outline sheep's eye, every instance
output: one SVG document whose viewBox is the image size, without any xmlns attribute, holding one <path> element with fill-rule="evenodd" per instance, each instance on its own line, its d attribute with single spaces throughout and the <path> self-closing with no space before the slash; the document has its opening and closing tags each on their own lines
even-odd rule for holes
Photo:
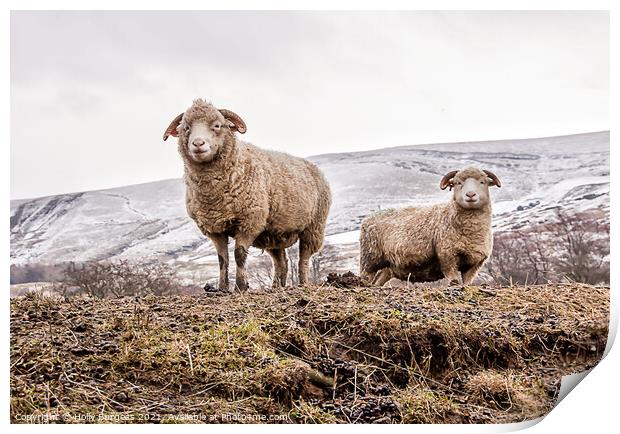
<svg viewBox="0 0 620 434">
<path fill-rule="evenodd" d="M 222 126 L 218 123 L 217 123 L 213 125 L 213 128 L 217 130 L 219 130 L 221 127 Z"/>
<path fill-rule="evenodd" d="M 485 181 L 480 181 L 481 184 L 485 184 Z"/>
</svg>

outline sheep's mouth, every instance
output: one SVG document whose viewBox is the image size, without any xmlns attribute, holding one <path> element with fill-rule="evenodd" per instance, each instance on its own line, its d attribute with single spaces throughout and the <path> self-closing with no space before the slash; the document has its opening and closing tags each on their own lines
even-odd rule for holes
<svg viewBox="0 0 620 434">
<path fill-rule="evenodd" d="M 480 201 L 478 198 L 474 199 L 467 198 L 463 200 L 462 205 L 466 208 L 477 208 L 479 205 L 480 207 Z"/>
<path fill-rule="evenodd" d="M 210 149 L 198 150 L 200 149 L 191 150 L 190 153 L 193 156 L 198 158 L 202 158 L 210 155 L 213 154 L 213 149 L 212 149 L 208 148 Z"/>
<path fill-rule="evenodd" d="M 205 150 L 207 151 L 198 151 L 194 152 L 194 151 L 190 152 L 190 155 L 193 160 L 199 163 L 205 163 L 210 161 L 214 158 L 215 154 L 210 150 Z"/>
</svg>

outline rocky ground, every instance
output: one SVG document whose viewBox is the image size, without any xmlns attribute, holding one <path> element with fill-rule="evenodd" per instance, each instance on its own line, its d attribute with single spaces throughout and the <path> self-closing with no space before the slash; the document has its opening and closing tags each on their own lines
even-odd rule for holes
<svg viewBox="0 0 620 434">
<path fill-rule="evenodd" d="M 11 422 L 155 422 L 406 423 L 498 423 L 523 421 L 543 415 L 553 408 L 561 376 L 593 367 L 603 354 L 608 334 L 609 289 L 577 284 L 558 284 L 526 287 L 404 288 L 358 287 L 354 276 L 339 277 L 334 275 L 324 287 L 263 290 L 241 294 L 131 298 L 104 300 L 77 298 L 67 300 L 33 294 L 11 300 Z"/>
</svg>

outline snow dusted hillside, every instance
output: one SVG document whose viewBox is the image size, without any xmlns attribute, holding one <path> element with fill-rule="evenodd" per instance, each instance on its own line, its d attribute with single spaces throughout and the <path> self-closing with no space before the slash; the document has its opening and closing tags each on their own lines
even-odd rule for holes
<svg viewBox="0 0 620 434">
<path fill-rule="evenodd" d="M 609 207 L 609 132 L 595 133 L 537 139 L 411 146 L 356 153 L 323 155 L 312 158 L 326 173 L 332 186 L 334 201 L 328 232 L 335 233 L 357 229 L 360 220 L 371 210 L 447 200 L 451 193 L 438 189 L 439 181 L 444 174 L 467 165 L 476 165 L 492 171 L 502 179 L 502 188 L 493 190 L 497 228 L 509 228 L 512 221 L 518 224 L 528 213 L 513 216 L 508 214 L 522 207 L 531 209 L 535 215 L 548 206 L 561 203 L 580 208 Z M 587 193 L 602 195 L 592 199 Z"/>
<path fill-rule="evenodd" d="M 321 167 L 331 184 L 333 195 L 333 206 L 329 217 L 327 244 L 340 246 L 350 252 L 355 250 L 360 221 L 374 210 L 447 200 L 451 193 L 438 189 L 439 180 L 446 172 L 474 164 L 493 171 L 501 178 L 504 187 L 493 190 L 495 230 L 510 230 L 550 219 L 558 206 L 570 212 L 597 209 L 604 220 L 609 218 L 609 132 L 598 132 L 576 135 L 535 139 L 408 146 L 353 153 L 319 155 L 310 158 Z M 212 247 L 186 215 L 184 203 L 184 186 L 181 180 L 175 179 L 112 189 L 69 194 L 11 202 L 11 264 L 52 263 L 122 258 L 145 261 L 162 260 L 183 267 L 185 271 L 211 275 L 217 273 L 217 261 Z M 352 267 L 355 261 L 350 256 L 347 265 Z"/>
</svg>

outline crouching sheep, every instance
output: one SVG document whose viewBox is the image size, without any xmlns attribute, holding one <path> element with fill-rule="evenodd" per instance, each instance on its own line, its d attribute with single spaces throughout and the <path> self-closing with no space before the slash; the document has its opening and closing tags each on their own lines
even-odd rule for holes
<svg viewBox="0 0 620 434">
<path fill-rule="evenodd" d="M 288 262 L 285 249 L 299 241 L 299 285 L 307 284 L 309 258 L 322 247 L 324 231 L 331 200 L 329 185 L 320 170 L 311 162 L 282 153 L 260 149 L 237 138 L 234 132 L 246 133 L 246 125 L 239 116 L 228 110 L 219 110 L 205 100 L 197 99 L 187 110 L 176 117 L 164 133 L 164 140 L 171 135 L 178 138 L 178 149 L 184 163 L 187 211 L 203 234 L 210 238 L 218 254 L 219 266 L 219 290 L 228 290 L 228 242 L 230 237 L 235 239 L 236 287 L 244 291 L 248 286 L 245 267 L 249 247 L 253 246 L 267 251 L 272 258 L 275 270 L 273 282 L 274 286 L 285 286 L 288 270 Z"/>
<path fill-rule="evenodd" d="M 360 272 L 371 284 L 382 285 L 392 277 L 413 282 L 425 282 L 448 278 L 451 285 L 458 284 L 460 272 L 464 286 L 471 284 L 481 267 L 491 254 L 493 241 L 491 226 L 492 209 L 489 186 L 501 187 L 501 182 L 493 172 L 472 167 L 457 171 L 451 171 L 441 179 L 440 189 L 453 188 L 453 199 L 447 203 L 385 211 L 371 216 L 362 222 L 360 237 Z"/>
</svg>

